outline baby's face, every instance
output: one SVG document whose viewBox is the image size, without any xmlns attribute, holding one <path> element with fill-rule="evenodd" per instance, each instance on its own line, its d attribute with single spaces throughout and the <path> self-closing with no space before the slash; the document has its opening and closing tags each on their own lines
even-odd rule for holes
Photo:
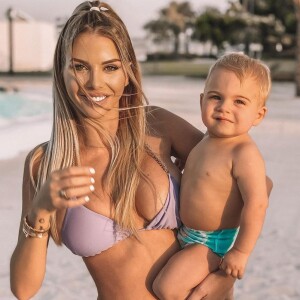
<svg viewBox="0 0 300 300">
<path fill-rule="evenodd" d="M 211 135 L 219 137 L 235 137 L 247 133 L 251 127 L 260 123 L 266 112 L 266 107 L 260 105 L 259 92 L 257 82 L 251 77 L 247 77 L 241 82 L 239 78 L 231 71 L 220 68 L 214 70 L 206 84 L 204 92 L 201 96 L 201 100 L 202 120 Z"/>
</svg>

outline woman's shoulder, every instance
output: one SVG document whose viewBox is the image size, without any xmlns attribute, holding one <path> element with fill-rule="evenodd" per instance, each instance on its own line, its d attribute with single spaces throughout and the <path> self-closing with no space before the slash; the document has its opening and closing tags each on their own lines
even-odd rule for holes
<svg viewBox="0 0 300 300">
<path fill-rule="evenodd" d="M 147 122 L 151 127 L 156 129 L 159 131 L 168 131 L 168 129 L 172 127 L 172 124 L 178 124 L 178 122 L 183 122 L 187 123 L 187 122 L 177 115 L 168 110 L 158 106 L 148 106 L 146 109 Z"/>
<path fill-rule="evenodd" d="M 25 172 L 30 170 L 31 168 L 33 175 L 37 174 L 37 169 L 38 171 L 39 166 L 48 146 L 49 142 L 48 141 L 35 146 L 34 148 L 30 150 L 26 157 L 25 162 Z"/>
<path fill-rule="evenodd" d="M 152 127 L 160 131 L 163 131 L 169 135 L 180 134 L 183 136 L 186 135 L 198 135 L 198 141 L 202 139 L 203 135 L 199 130 L 190 123 L 181 117 L 174 113 L 168 110 L 161 107 L 155 106 L 148 106 L 146 110 L 147 120 L 148 124 Z"/>
<path fill-rule="evenodd" d="M 46 142 L 39 144 L 29 151 L 29 152 L 26 157 L 26 161 L 30 161 L 34 156 L 42 157 L 44 154 L 48 146 L 49 142 L 48 140 L 47 142 Z"/>
<path fill-rule="evenodd" d="M 169 118 L 176 117 L 176 115 L 168 110 L 158 106 L 151 105 L 146 107 L 146 113 L 147 117 L 154 118 L 157 120 L 161 121 L 165 121 L 165 118 Z"/>
<path fill-rule="evenodd" d="M 149 106 L 146 111 L 147 115 L 147 120 L 150 131 L 153 135 L 153 131 L 157 136 L 163 136 L 165 141 L 166 139 L 170 145 L 171 149 L 171 153 L 176 157 L 180 158 L 185 161 L 188 155 L 191 150 L 203 137 L 203 133 L 188 122 L 179 116 L 171 112 L 166 109 L 156 106 Z"/>
</svg>

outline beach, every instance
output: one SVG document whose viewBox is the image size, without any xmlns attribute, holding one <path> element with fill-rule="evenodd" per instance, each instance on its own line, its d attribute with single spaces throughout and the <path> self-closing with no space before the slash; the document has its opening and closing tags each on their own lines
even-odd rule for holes
<svg viewBox="0 0 300 300">
<path fill-rule="evenodd" d="M 300 300 L 300 220 L 299 216 L 300 206 L 300 98 L 295 97 L 295 88 L 292 82 L 275 82 L 267 104 L 268 113 L 265 119 L 257 128 L 253 128 L 251 134 L 258 145 L 265 159 L 268 176 L 273 180 L 274 186 L 271 196 L 263 231 L 251 256 L 244 278 L 235 284 L 235 300 Z M 0 187 L 1 198 L 0 205 L 0 235 L 1 239 L 0 254 L 0 299 L 6 300 L 13 299 L 9 286 L 9 265 L 10 257 L 16 244 L 21 211 L 21 191 L 23 167 L 26 154 L 37 144 L 48 140 L 51 132 L 51 111 L 45 115 L 44 111 L 42 115 L 29 116 L 15 120 L 3 118 L 0 129 L 0 170 L 1 174 Z M 95 287 L 80 257 L 74 255 L 64 247 L 57 247 L 51 241 L 48 252 L 46 276 L 42 288 L 33 299 L 56 300 L 97 299 L 97 295 Z M 158 105 L 170 110 L 186 119 L 201 130 L 205 130 L 200 120 L 199 95 L 203 88 L 205 82 L 201 79 L 180 77 L 157 77 L 145 76 L 143 86 L 149 102 L 154 105 Z M 32 95 L 37 102 L 39 97 L 51 98 L 51 78 L 12 78 L 0 77 L 0 85 L 9 84 L 17 87 L 20 94 Z"/>
</svg>

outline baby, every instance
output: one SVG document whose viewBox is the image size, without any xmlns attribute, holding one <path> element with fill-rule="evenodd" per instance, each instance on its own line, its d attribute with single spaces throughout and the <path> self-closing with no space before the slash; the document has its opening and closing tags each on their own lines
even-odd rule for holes
<svg viewBox="0 0 300 300">
<path fill-rule="evenodd" d="M 260 61 L 238 53 L 232 53 L 222 56 L 211 68 L 208 75 L 203 93 L 200 97 L 200 102 L 203 122 L 207 128 L 207 133 L 191 152 L 187 160 L 181 183 L 180 206 L 180 214 L 183 225 L 178 232 L 178 238 L 183 250 L 174 255 L 158 275 L 153 284 L 154 293 L 161 299 L 186 299 L 192 290 L 210 273 L 220 268 L 233 277 L 241 279 L 244 273 L 247 262 L 262 229 L 268 202 L 265 168 L 264 161 L 255 143 L 248 133 L 252 126 L 258 125 L 265 116 L 267 110 L 265 103 L 271 88 L 270 70 Z"/>
</svg>

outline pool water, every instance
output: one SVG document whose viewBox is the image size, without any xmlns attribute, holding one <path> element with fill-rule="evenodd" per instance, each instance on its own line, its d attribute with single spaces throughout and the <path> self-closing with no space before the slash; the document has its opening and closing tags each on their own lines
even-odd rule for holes
<svg viewBox="0 0 300 300">
<path fill-rule="evenodd" d="M 52 103 L 49 101 L 45 101 L 45 99 L 37 100 L 33 100 L 29 95 L 17 93 L 0 93 L 0 118 L 9 119 L 13 119 L 23 117 L 29 117 L 36 116 L 49 113 L 52 109 Z"/>
</svg>

